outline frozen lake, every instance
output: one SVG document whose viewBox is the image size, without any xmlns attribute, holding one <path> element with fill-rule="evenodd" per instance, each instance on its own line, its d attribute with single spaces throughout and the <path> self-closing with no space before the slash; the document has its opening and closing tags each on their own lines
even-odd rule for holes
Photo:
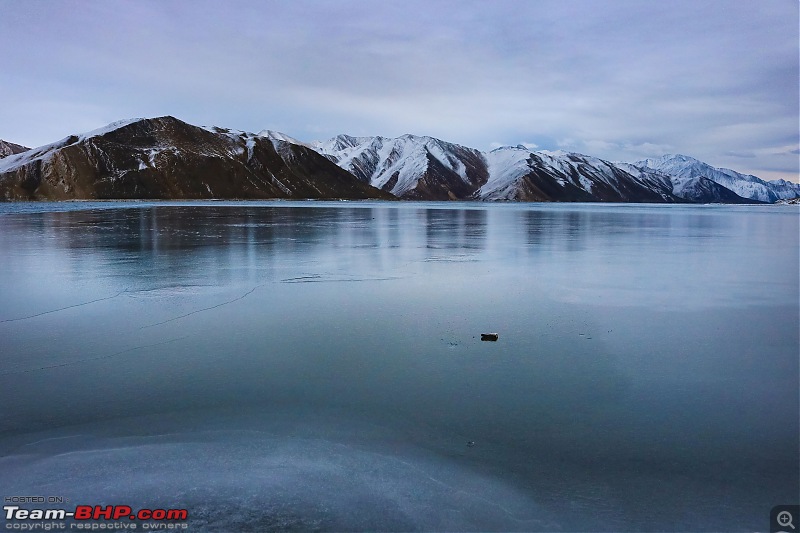
<svg viewBox="0 0 800 533">
<path fill-rule="evenodd" d="M 156 203 L 0 204 L 0 496 L 59 495 L 76 504 L 187 507 L 192 531 L 287 530 L 751 531 L 768 529 L 771 506 L 798 502 L 799 218 L 797 206 L 700 206 L 424 203 Z M 480 342 L 485 332 L 499 332 L 498 342 Z"/>
</svg>

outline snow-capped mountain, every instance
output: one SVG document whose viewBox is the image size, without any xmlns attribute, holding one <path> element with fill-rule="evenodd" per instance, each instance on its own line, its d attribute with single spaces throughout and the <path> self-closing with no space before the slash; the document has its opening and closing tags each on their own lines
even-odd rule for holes
<svg viewBox="0 0 800 533">
<path fill-rule="evenodd" d="M 396 138 L 338 136 L 326 141 L 311 144 L 321 153 L 362 180 L 402 198 L 433 200 L 462 199 L 538 201 L 636 201 L 650 202 L 680 201 L 670 193 L 672 186 L 664 186 L 653 190 L 608 162 L 578 154 L 533 152 L 521 146 L 499 148 L 487 153 L 430 137 L 407 135 Z"/>
<path fill-rule="evenodd" d="M 527 201 L 565 201 L 742 203 L 770 201 L 800 195 L 800 186 L 782 180 L 769 182 L 730 171 L 717 169 L 693 159 L 695 166 L 688 170 L 682 165 L 661 165 L 665 158 L 647 160 L 634 163 L 614 163 L 582 154 L 559 151 L 532 151 L 522 145 L 483 152 L 430 137 L 407 135 L 397 138 L 338 136 L 327 141 L 308 144 L 333 161 L 362 180 L 402 198 L 434 200 L 457 199 Z"/>
<path fill-rule="evenodd" d="M 752 199 L 741 197 L 729 189 L 705 177 L 697 177 L 691 178 L 675 176 L 671 176 L 661 171 L 628 163 L 615 162 L 614 165 L 624 170 L 646 185 L 653 183 L 663 184 L 672 188 L 672 194 L 685 201 L 701 203 L 753 203 Z"/>
<path fill-rule="evenodd" d="M 707 178 L 731 190 L 742 197 L 763 202 L 772 203 L 779 199 L 800 197 L 800 184 L 791 183 L 784 180 L 766 181 L 751 175 L 746 175 L 726 168 L 717 168 L 691 157 L 678 154 L 671 154 L 659 157 L 637 161 L 634 165 L 658 170 L 671 176 L 683 179 L 700 178 Z"/>
<path fill-rule="evenodd" d="M 672 187 L 668 180 L 655 180 L 645 183 L 610 162 L 581 154 L 565 152 L 531 151 L 523 146 L 498 148 L 484 155 L 488 165 L 489 180 L 476 192 L 475 198 L 485 200 L 570 201 L 653 202 L 676 202 L 681 200 L 672 194 Z"/>
<path fill-rule="evenodd" d="M 362 180 L 402 198 L 433 200 L 459 199 L 525 201 L 698 202 L 721 202 L 736 203 L 748 201 L 712 181 L 704 178 L 675 178 L 657 170 L 626 164 L 613 163 L 581 154 L 564 152 L 532 151 L 523 146 L 499 148 L 486 153 L 430 137 L 407 135 L 397 138 L 339 136 L 326 141 L 311 143 L 318 151 Z"/>
<path fill-rule="evenodd" d="M 310 148 L 273 136 L 255 134 L 220 128 L 197 127 L 168 116 L 151 119 L 133 119 L 117 122 L 85 134 L 73 135 L 55 143 L 0 159 L 0 198 L 8 200 L 31 199 L 95 199 L 156 198 L 163 199 L 220 198 L 393 198 L 388 194 L 361 182 Z"/>
<path fill-rule="evenodd" d="M 442 200 L 467 198 L 487 180 L 486 163 L 481 153 L 477 150 L 439 140 L 434 138 L 405 135 L 397 138 L 375 137 L 353 137 L 346 135 L 340 135 L 327 141 L 312 144 L 319 152 L 363 181 L 399 197 L 409 199 Z"/>
<path fill-rule="evenodd" d="M 0 158 L 2 158 L 27 151 L 29 148 L 16 144 L 5 141 L 0 138 Z"/>
</svg>

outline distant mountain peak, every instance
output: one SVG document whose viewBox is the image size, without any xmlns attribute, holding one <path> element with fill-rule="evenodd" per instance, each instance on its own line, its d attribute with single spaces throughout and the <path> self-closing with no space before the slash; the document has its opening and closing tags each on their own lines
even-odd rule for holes
<svg viewBox="0 0 800 533">
<path fill-rule="evenodd" d="M 533 152 L 522 144 L 517 145 L 505 145 L 501 146 L 491 149 L 488 153 L 499 151 L 516 151 Z"/>
<path fill-rule="evenodd" d="M 772 203 L 783 198 L 791 198 L 800 195 L 800 185 L 784 181 L 766 181 L 752 175 L 743 174 L 727 168 L 718 168 L 690 156 L 679 154 L 667 154 L 659 157 L 645 159 L 633 163 L 634 166 L 654 169 L 683 180 L 701 178 L 705 178 L 717 183 L 731 190 L 741 197 L 762 202 Z"/>
<path fill-rule="evenodd" d="M 660 156 L 652 159 L 659 159 L 667 161 L 668 160 L 676 161 L 693 162 L 702 162 L 697 159 L 693 157 L 683 154 L 664 154 Z"/>
</svg>

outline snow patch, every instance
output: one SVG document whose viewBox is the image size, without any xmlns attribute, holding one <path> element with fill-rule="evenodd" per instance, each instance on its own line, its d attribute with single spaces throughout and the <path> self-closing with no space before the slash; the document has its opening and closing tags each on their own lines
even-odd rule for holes
<svg viewBox="0 0 800 533">
<path fill-rule="evenodd" d="M 145 118 L 132 118 L 113 122 L 105 126 L 77 136 L 79 140 L 75 142 L 79 142 L 92 137 L 100 136 L 134 123 L 146 120 Z"/>
<path fill-rule="evenodd" d="M 275 140 L 292 144 L 303 146 L 314 149 L 312 145 L 298 140 L 290 136 L 283 133 L 272 130 L 264 129 L 256 135 L 275 141 Z"/>
<path fill-rule="evenodd" d="M 591 194 L 592 192 L 592 188 L 593 184 L 589 179 L 582 175 L 580 176 L 579 177 L 579 181 L 581 185 L 584 190 Z"/>
<path fill-rule="evenodd" d="M 484 155 L 487 165 L 489 177 L 486 183 L 476 193 L 477 198 L 489 200 L 511 200 L 516 190 L 516 185 L 521 178 L 531 171 L 531 167 L 529 163 L 530 153 L 527 149 L 522 149 L 515 147 L 501 147 Z"/>
</svg>

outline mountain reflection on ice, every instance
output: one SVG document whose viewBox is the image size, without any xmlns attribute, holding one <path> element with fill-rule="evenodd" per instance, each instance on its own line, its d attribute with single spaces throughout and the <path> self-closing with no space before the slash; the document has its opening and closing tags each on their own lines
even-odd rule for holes
<svg viewBox="0 0 800 533">
<path fill-rule="evenodd" d="M 90 204 L 3 204 L 0 212 L 0 495 L 62 495 L 72 502 L 189 508 L 192 531 L 324 530 L 729 531 L 762 529 L 772 506 L 796 499 L 798 484 L 798 216 L 793 207 L 299 203 L 108 203 Z M 481 343 L 479 333 L 500 332 L 497 343 Z"/>
</svg>

